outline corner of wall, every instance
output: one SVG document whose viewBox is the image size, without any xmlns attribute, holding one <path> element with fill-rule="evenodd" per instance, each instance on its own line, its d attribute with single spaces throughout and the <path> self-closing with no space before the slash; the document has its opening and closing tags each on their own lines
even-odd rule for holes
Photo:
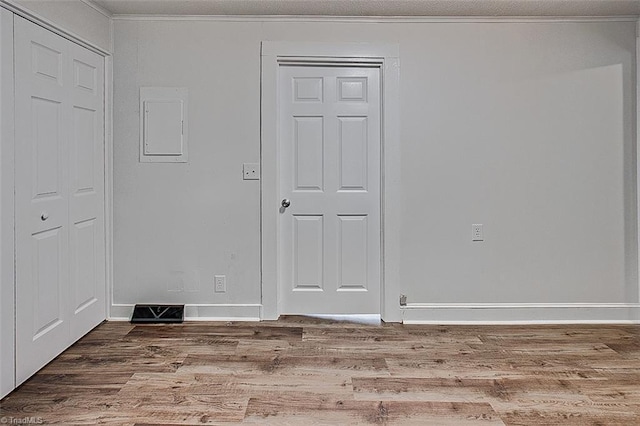
<svg viewBox="0 0 640 426">
<path fill-rule="evenodd" d="M 640 174 L 639 170 L 640 160 L 640 151 L 639 147 L 640 139 L 640 56 L 640 17 L 636 22 L 636 33 L 635 78 L 636 93 L 634 105 L 636 113 L 636 118 L 633 122 L 635 129 L 635 145 L 636 154 L 635 158 L 636 184 L 636 226 L 640 217 Z M 640 303 L 640 227 L 636 227 L 636 239 L 637 245 L 636 258 L 638 270 L 637 297 L 636 302 Z M 636 314 L 636 319 L 640 319 L 640 312 Z"/>
</svg>

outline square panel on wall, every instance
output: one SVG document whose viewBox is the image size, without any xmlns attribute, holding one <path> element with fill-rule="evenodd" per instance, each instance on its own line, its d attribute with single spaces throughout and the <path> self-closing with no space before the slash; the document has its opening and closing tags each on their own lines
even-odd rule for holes
<svg viewBox="0 0 640 426">
<path fill-rule="evenodd" d="M 165 87 L 140 87 L 140 162 L 188 162 L 187 137 L 187 114 L 188 92 L 187 88 Z"/>
</svg>

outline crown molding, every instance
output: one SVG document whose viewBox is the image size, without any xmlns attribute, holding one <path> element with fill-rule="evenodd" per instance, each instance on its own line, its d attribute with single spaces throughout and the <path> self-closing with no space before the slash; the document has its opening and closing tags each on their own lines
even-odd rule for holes
<svg viewBox="0 0 640 426">
<path fill-rule="evenodd" d="M 557 22 L 638 22 L 639 15 L 601 16 L 463 16 L 325 16 L 307 16 L 253 15 L 121 15 L 115 14 L 110 17 L 114 20 L 127 21 L 206 21 L 229 22 L 325 22 L 348 23 L 524 23 Z"/>
<path fill-rule="evenodd" d="M 114 16 L 111 12 L 97 4 L 92 1 L 94 0 L 80 0 L 81 2 L 95 10 L 99 13 L 106 17 L 110 19 Z"/>
<path fill-rule="evenodd" d="M 16 3 L 15 0 L 0 0 L 0 7 L 7 9 L 15 14 L 35 23 L 48 30 L 80 45 L 102 56 L 106 57 L 111 55 L 111 53 L 103 48 L 75 33 L 67 30 L 50 20 L 34 12 L 20 4 Z"/>
</svg>

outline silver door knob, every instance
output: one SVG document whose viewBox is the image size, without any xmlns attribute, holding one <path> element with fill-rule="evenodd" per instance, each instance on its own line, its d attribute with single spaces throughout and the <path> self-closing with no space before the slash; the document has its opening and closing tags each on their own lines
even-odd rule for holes
<svg viewBox="0 0 640 426">
<path fill-rule="evenodd" d="M 290 200 L 289 200 L 285 198 L 285 199 L 282 200 L 281 205 L 283 208 L 287 208 L 289 207 L 291 203 Z"/>
<path fill-rule="evenodd" d="M 42 212 L 41 216 L 41 220 L 44 221 L 46 221 L 47 220 L 49 216 L 47 212 L 45 211 L 46 212 Z"/>
</svg>

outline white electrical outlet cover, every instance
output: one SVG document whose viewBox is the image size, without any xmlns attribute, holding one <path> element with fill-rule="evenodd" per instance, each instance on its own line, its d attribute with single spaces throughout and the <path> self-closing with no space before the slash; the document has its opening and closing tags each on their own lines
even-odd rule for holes
<svg viewBox="0 0 640 426">
<path fill-rule="evenodd" d="M 484 241 L 483 232 L 483 225 L 481 224 L 473 224 L 472 227 L 472 241 Z"/>
<path fill-rule="evenodd" d="M 243 166 L 243 179 L 246 180 L 259 180 L 260 178 L 260 164 L 258 163 L 244 163 Z"/>
<path fill-rule="evenodd" d="M 224 275 L 215 275 L 214 278 L 214 292 L 218 293 L 222 293 L 226 292 L 226 276 Z"/>
</svg>

